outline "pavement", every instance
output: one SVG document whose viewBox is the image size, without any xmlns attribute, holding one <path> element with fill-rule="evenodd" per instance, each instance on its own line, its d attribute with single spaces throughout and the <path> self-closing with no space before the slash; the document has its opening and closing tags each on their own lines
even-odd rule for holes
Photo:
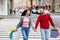
<svg viewBox="0 0 60 40">
<path fill-rule="evenodd" d="M 18 18 L 16 19 L 20 18 L 21 14 L 22 13 L 17 12 L 19 13 L 8 15 L 0 15 L 0 18 L 5 18 L 10 19 L 14 19 Z M 54 16 L 60 16 L 60 13 L 50 13 Z M 34 15 L 35 17 L 39 14 L 31 14 Z"/>
<path fill-rule="evenodd" d="M 21 15 L 13 15 L 15 16 L 12 15 L 10 16 L 7 17 L 7 15 L 4 19 L 0 20 L 0 40 L 9 40 L 9 36 L 7 32 L 10 28 L 12 28 L 16 27 L 20 19 L 19 20 L 20 16 Z M 31 29 L 33 28 L 31 28 L 29 36 L 29 40 L 41 40 L 41 37 L 40 28 L 38 28 L 37 32 L 35 32 Z M 53 19 L 57 27 L 60 27 L 60 15 L 51 15 L 51 16 Z M 35 24 L 35 22 L 38 16 L 37 14 L 32 14 L 31 16 L 33 24 Z M 49 40 L 60 40 L 60 37 L 56 38 L 49 38 Z M 20 32 L 19 30 L 19 36 L 20 34 L 19 39 L 20 40 L 24 39 L 22 37 L 21 31 Z M 14 39 L 12 40 L 18 40 L 16 39 L 18 38 Z M 18 35 L 14 35 L 14 36 L 18 36 Z M 17 31 L 17 33 L 18 33 L 18 32 Z"/>
</svg>

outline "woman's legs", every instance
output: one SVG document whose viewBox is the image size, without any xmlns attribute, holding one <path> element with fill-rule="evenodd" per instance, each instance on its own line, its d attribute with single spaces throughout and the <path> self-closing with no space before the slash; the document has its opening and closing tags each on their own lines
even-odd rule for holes
<svg viewBox="0 0 60 40">
<path fill-rule="evenodd" d="M 29 36 L 30 29 L 28 28 L 26 31 L 27 40 L 28 40 L 28 36 Z"/>
<path fill-rule="evenodd" d="M 22 28 L 21 31 L 23 36 L 23 40 L 28 40 L 29 30 L 28 28 Z"/>
</svg>

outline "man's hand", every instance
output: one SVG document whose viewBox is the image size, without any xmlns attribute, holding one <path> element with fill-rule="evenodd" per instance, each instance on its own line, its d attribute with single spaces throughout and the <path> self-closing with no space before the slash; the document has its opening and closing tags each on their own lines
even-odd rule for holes
<svg viewBox="0 0 60 40">
<path fill-rule="evenodd" d="M 56 30 L 57 30 L 55 26 L 54 28 Z"/>
<path fill-rule="evenodd" d="M 34 29 L 34 32 L 38 31 L 36 30 L 38 29 Z"/>
</svg>

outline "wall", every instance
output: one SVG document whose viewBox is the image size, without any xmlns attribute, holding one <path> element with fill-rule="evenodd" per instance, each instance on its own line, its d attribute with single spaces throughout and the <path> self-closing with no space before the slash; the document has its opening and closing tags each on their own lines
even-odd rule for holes
<svg viewBox="0 0 60 40">
<path fill-rule="evenodd" d="M 8 15 L 7 6 L 7 0 L 0 0 L 0 15 Z"/>
</svg>

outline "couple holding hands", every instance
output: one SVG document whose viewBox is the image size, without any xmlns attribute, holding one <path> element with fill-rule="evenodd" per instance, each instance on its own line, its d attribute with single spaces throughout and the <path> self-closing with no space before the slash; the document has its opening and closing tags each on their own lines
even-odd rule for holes
<svg viewBox="0 0 60 40">
<path fill-rule="evenodd" d="M 35 26 L 34 28 L 30 17 L 28 16 L 30 16 L 30 12 L 28 10 L 24 10 L 24 11 L 21 16 L 19 24 L 18 24 L 16 29 L 19 29 L 17 28 L 21 27 L 22 37 L 23 35 L 23 40 L 28 40 L 28 38 L 30 30 L 30 25 L 36 33 L 38 25 L 39 23 L 40 25 L 41 38 L 43 40 L 49 40 L 49 34 L 50 24 L 51 22 L 51 24 L 56 31 L 55 23 L 54 25 L 53 21 L 52 18 L 51 18 L 49 13 L 44 13 L 45 10 L 42 6 L 40 9 L 40 14 L 37 19 L 35 25 Z"/>
</svg>

